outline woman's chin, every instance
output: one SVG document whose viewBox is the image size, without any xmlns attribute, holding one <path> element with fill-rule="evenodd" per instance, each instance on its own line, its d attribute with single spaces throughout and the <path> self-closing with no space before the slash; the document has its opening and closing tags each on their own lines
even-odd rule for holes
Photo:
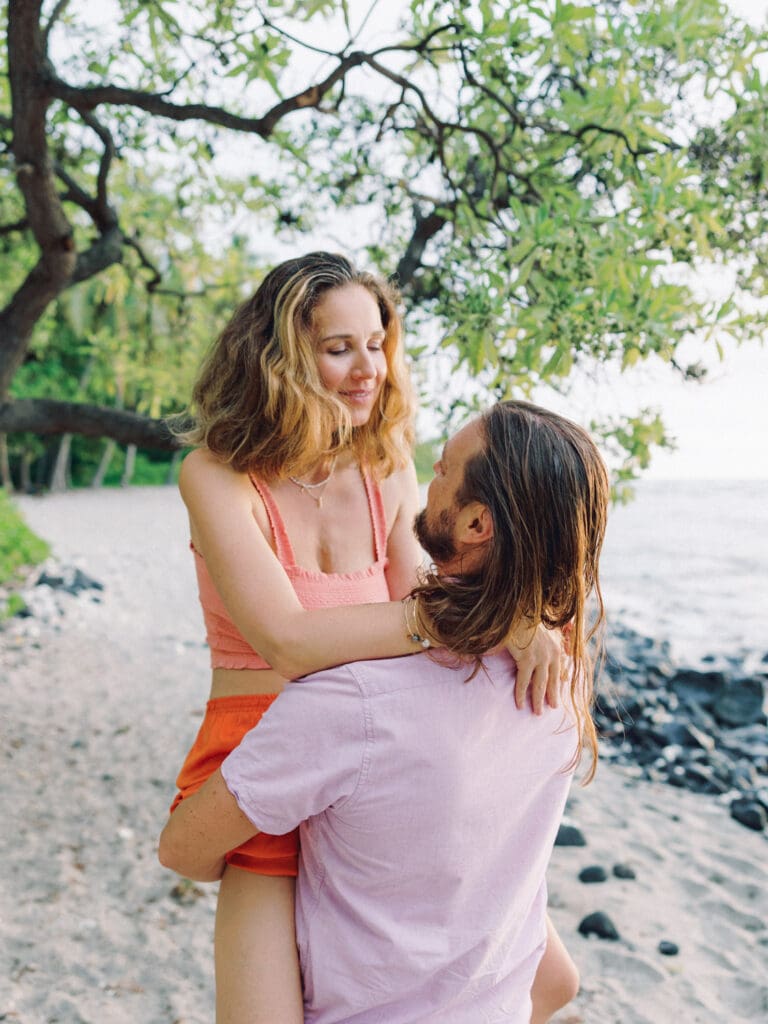
<svg viewBox="0 0 768 1024">
<path fill-rule="evenodd" d="M 351 423 L 354 428 L 359 428 L 365 426 L 370 420 L 373 413 L 374 406 L 373 402 L 363 404 L 344 401 L 349 411 Z"/>
</svg>

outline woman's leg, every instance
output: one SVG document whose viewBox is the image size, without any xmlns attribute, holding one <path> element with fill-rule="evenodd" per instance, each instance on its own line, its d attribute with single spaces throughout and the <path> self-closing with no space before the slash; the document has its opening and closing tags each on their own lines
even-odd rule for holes
<svg viewBox="0 0 768 1024">
<path fill-rule="evenodd" d="M 303 1024 L 303 1004 L 299 963 L 295 934 L 294 911 L 295 878 L 264 876 L 229 865 L 225 870 L 220 885 L 215 928 L 216 1004 L 216 1024 Z"/>
<path fill-rule="evenodd" d="M 547 945 L 537 971 L 531 993 L 533 1007 L 532 1011 L 531 1024 L 546 1024 L 554 1013 L 573 999 L 579 991 L 579 975 L 578 970 L 547 914 Z"/>
</svg>

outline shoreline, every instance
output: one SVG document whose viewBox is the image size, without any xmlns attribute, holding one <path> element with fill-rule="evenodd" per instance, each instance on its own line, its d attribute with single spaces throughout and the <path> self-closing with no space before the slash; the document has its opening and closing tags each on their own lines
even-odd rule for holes
<svg viewBox="0 0 768 1024">
<path fill-rule="evenodd" d="M 173 779 L 200 720 L 207 693 L 208 670 L 183 507 L 173 488 L 131 488 L 109 492 L 77 492 L 16 501 L 29 525 L 52 543 L 55 557 L 105 585 L 61 597 L 48 622 L 27 621 L 28 633 L 0 630 L 0 669 L 6 766 L 5 815 L 19 824 L 2 837 L 1 956 L 0 1017 L 13 1022 L 203 1024 L 212 1020 L 213 974 L 211 947 L 216 886 L 185 886 L 156 862 L 155 843 L 173 793 Z M 765 836 L 733 821 L 718 799 L 639 778 L 642 769 L 605 756 L 592 786 L 572 789 L 566 820 L 582 831 L 585 847 L 555 847 L 549 874 L 551 914 L 582 975 L 582 992 L 556 1019 L 557 1024 L 651 1024 L 677 1019 L 686 1024 L 738 1024 L 765 1019 L 768 997 L 764 966 L 768 952 L 768 872 Z M 617 942 L 582 936 L 577 929 L 584 917 L 599 910 L 608 915 L 620 933 Z M 607 880 L 596 884 L 578 881 L 584 867 L 603 867 Z M 676 957 L 658 952 L 664 939 L 680 946 Z M 631 867 L 636 878 L 616 878 L 615 864 Z"/>
</svg>

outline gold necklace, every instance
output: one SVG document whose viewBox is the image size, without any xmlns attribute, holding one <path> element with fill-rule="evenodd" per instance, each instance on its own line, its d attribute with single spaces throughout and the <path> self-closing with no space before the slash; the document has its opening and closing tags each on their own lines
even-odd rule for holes
<svg viewBox="0 0 768 1024">
<path fill-rule="evenodd" d="M 323 493 L 317 494 L 313 493 L 316 489 L 324 487 L 328 484 L 334 473 L 336 466 L 337 456 L 333 456 L 330 472 L 326 478 L 315 483 L 307 483 L 289 475 L 288 479 L 315 502 L 318 508 L 322 508 Z"/>
</svg>

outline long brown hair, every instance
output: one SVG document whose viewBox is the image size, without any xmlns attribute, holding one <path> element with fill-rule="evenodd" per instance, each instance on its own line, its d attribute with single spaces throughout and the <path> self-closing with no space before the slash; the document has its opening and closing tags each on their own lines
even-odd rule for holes
<svg viewBox="0 0 768 1024">
<path fill-rule="evenodd" d="M 413 443 L 413 402 L 404 358 L 398 294 L 392 285 L 375 275 L 357 270 L 344 256 L 325 252 L 314 252 L 283 262 L 268 273 L 253 296 L 238 308 L 208 353 L 193 390 L 194 427 L 183 436 L 187 443 L 205 446 L 239 472 L 254 472 L 272 479 L 308 471 L 319 457 L 349 446 L 376 475 L 385 476 L 406 463 Z M 348 285 L 358 285 L 368 290 L 378 304 L 385 335 L 383 346 L 387 364 L 387 376 L 368 424 L 353 429 L 347 408 L 324 388 L 318 372 L 312 333 L 314 311 L 325 292 Z"/>
<path fill-rule="evenodd" d="M 495 528 L 486 548 L 482 572 L 446 578 L 429 572 L 415 592 L 430 622 L 432 637 L 456 654 L 480 662 L 482 655 L 505 642 L 521 625 L 566 629 L 572 666 L 570 688 L 581 744 L 589 746 L 594 758 L 589 778 L 593 777 L 598 743 L 591 715 L 595 655 L 590 649 L 590 640 L 599 638 L 605 618 L 597 565 L 605 531 L 610 490 L 607 472 L 598 450 L 585 430 L 559 415 L 525 401 L 504 401 L 492 407 L 480 420 L 485 442 L 484 450 L 468 460 L 456 500 L 458 508 L 476 500 L 487 507 Z M 588 596 L 594 596 L 594 608 L 587 609 Z"/>
</svg>

